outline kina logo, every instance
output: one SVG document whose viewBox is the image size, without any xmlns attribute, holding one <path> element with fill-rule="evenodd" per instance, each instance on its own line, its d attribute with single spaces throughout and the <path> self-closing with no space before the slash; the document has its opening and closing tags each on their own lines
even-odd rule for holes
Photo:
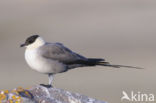
<svg viewBox="0 0 156 103">
<path fill-rule="evenodd" d="M 121 101 L 128 100 L 126 101 L 139 102 L 147 102 L 147 103 L 155 101 L 154 94 L 150 93 L 150 94 L 138 92 L 131 91 L 129 94 L 124 91 L 122 91 L 122 94 Z"/>
</svg>

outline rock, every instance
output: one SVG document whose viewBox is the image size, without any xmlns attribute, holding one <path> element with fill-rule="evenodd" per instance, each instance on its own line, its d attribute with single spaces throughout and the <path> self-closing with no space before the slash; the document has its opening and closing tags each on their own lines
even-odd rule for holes
<svg viewBox="0 0 156 103">
<path fill-rule="evenodd" d="M 54 88 L 48 88 L 38 85 L 36 86 L 35 86 L 29 89 L 24 89 L 20 87 L 12 90 L 6 90 L 0 91 L 0 103 L 107 103 L 102 101 L 100 101 L 92 98 L 86 97 L 88 96 L 81 95 L 77 93 L 71 93 L 71 92 L 60 89 Z"/>
</svg>

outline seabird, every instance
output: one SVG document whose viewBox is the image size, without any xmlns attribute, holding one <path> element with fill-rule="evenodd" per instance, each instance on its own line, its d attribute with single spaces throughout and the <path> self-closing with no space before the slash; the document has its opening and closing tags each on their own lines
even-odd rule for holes
<svg viewBox="0 0 156 103">
<path fill-rule="evenodd" d="M 71 69 L 73 69 L 79 67 L 84 67 L 101 66 L 105 66 L 117 68 L 124 67 L 130 68 L 134 68 L 141 69 L 138 67 L 127 66 L 121 65 L 113 65 L 101 58 L 88 58 L 77 53 L 64 46 L 63 44 L 59 43 L 52 43 L 46 42 L 43 38 L 38 35 L 32 35 L 26 39 L 25 43 L 20 46 L 22 47 L 26 47 L 25 54 L 25 59 L 28 64 L 32 69 L 37 71 L 41 73 L 47 74 L 49 77 L 49 83 L 48 85 L 42 84 L 40 85 L 47 87 L 52 87 L 53 75 L 56 75 L 54 74 L 65 72 Z"/>
</svg>

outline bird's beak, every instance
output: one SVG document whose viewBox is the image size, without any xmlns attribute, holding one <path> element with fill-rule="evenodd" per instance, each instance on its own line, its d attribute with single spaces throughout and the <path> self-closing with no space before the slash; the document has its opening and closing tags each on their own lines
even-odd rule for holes
<svg viewBox="0 0 156 103">
<path fill-rule="evenodd" d="M 22 47 L 27 46 L 25 44 L 21 44 L 20 47 Z"/>
</svg>

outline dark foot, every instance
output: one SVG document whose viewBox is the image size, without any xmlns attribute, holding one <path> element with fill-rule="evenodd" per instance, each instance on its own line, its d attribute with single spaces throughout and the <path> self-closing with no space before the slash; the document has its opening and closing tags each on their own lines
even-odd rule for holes
<svg viewBox="0 0 156 103">
<path fill-rule="evenodd" d="M 52 85 L 40 84 L 42 86 L 47 88 L 51 88 L 52 86 Z"/>
</svg>

